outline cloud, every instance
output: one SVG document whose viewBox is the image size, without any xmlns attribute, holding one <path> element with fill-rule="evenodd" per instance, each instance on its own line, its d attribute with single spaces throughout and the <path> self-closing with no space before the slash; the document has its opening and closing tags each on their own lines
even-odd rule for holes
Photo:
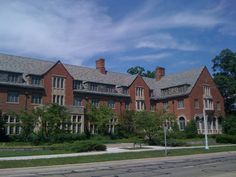
<svg viewBox="0 0 236 177">
<path fill-rule="evenodd" d="M 157 34 L 145 37 L 138 41 L 137 45 L 135 46 L 138 48 L 145 48 L 162 49 L 173 49 L 185 51 L 194 51 L 199 50 L 199 48 L 198 46 L 193 44 L 189 41 L 184 40 L 180 41 L 178 41 L 171 35 L 167 33 L 161 33 Z"/>
<path fill-rule="evenodd" d="M 1 23 L 0 30 L 0 52 L 5 51 L 11 51 L 16 54 L 36 57 L 61 59 L 65 62 L 75 64 L 81 64 L 95 56 L 99 55 L 103 55 L 108 52 L 113 53 L 118 53 L 142 48 L 163 49 L 173 49 L 185 51 L 191 51 L 198 50 L 199 46 L 192 44 L 189 40 L 185 39 L 178 40 L 176 36 L 172 36 L 166 32 L 163 35 L 163 30 L 191 28 L 209 29 L 225 23 L 217 14 L 219 10 L 205 9 L 201 10 L 197 9 L 193 10 L 186 9 L 178 10 L 169 10 L 165 8 L 164 1 L 146 1 L 139 7 L 134 7 L 129 13 L 125 12 L 123 16 L 115 20 L 111 13 L 107 13 L 108 6 L 103 6 L 97 1 L 88 1 L 84 0 L 70 1 L 63 0 L 41 1 L 34 1 L 28 0 L 20 1 L 14 0 L 8 1 L 0 0 L 0 19 Z M 154 60 L 155 57 L 160 58 L 164 58 L 167 54 L 163 53 L 156 55 L 147 55 L 143 59 L 146 61 Z M 143 36 L 149 36 L 156 35 L 155 40 Z M 134 57 L 138 60 L 142 60 L 142 56 Z"/>
<path fill-rule="evenodd" d="M 153 54 L 147 55 L 131 56 L 125 56 L 120 59 L 120 60 L 125 61 L 144 61 L 149 62 L 158 60 L 166 58 L 170 56 L 171 56 L 171 54 L 166 52 L 165 53 Z"/>
</svg>

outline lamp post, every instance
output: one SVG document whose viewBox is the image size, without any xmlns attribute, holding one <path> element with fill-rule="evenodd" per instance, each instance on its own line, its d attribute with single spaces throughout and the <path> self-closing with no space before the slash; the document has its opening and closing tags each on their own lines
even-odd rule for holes
<svg viewBox="0 0 236 177">
<path fill-rule="evenodd" d="M 206 105 L 205 104 L 205 100 L 204 98 L 203 107 L 203 111 L 204 123 L 204 127 L 205 141 L 205 149 L 208 150 L 209 149 L 208 142 L 208 132 L 207 119 L 205 107 Z"/>
<path fill-rule="evenodd" d="M 165 154 L 167 157 L 167 127 L 165 123 L 163 127 L 164 131 L 164 138 L 165 150 Z"/>
</svg>

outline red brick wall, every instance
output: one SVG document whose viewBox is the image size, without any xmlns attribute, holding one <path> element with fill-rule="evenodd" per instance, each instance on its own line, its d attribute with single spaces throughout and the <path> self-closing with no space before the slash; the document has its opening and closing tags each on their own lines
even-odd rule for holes
<svg viewBox="0 0 236 177">
<path fill-rule="evenodd" d="M 190 104 L 191 114 L 190 112 L 191 117 L 194 117 L 196 113 L 197 114 L 202 113 L 203 107 L 203 87 L 204 85 L 208 85 L 210 87 L 212 98 L 213 96 L 213 101 L 215 112 L 215 113 L 218 117 L 220 115 L 224 116 L 225 115 L 224 108 L 224 100 L 213 80 L 210 74 L 207 69 L 208 68 L 204 68 L 199 78 L 191 92 L 189 96 L 190 100 L 191 100 Z M 195 109 L 194 106 L 194 99 L 198 99 L 199 101 L 199 109 Z M 216 105 L 217 101 L 219 101 L 221 106 L 221 111 L 217 111 L 216 109 Z"/>
<path fill-rule="evenodd" d="M 138 87 L 144 88 L 144 95 L 145 101 L 144 99 L 146 110 L 149 111 L 150 109 L 150 90 L 148 86 L 145 82 L 141 76 L 137 76 L 135 80 L 133 82 L 129 88 L 129 93 L 131 97 L 131 101 L 130 108 L 132 110 L 136 110 L 135 97 L 136 92 L 135 88 Z"/>
<path fill-rule="evenodd" d="M 45 94 L 46 94 L 43 98 L 43 104 L 48 104 L 52 102 L 52 80 L 53 76 L 60 76 L 65 77 L 65 105 L 73 105 L 73 79 L 71 75 L 69 73 L 65 68 L 61 62 L 59 62 L 56 64 L 44 75 L 43 80 L 45 90 Z"/>
</svg>

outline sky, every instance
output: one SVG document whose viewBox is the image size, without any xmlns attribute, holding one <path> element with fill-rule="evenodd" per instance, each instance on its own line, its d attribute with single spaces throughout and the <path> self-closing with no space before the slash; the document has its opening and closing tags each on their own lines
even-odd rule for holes
<svg viewBox="0 0 236 177">
<path fill-rule="evenodd" d="M 166 74 L 180 72 L 192 68 L 203 66 L 207 66 L 211 72 L 212 60 L 222 50 L 226 48 L 236 51 L 236 0 L 199 0 L 195 1 L 183 0 L 52 0 L 48 1 L 16 0 L 0 0 L 0 53 L 23 56 L 55 61 L 60 60 L 64 63 L 91 67 L 95 67 L 95 60 L 99 58 L 106 58 L 106 69 L 110 71 L 122 72 L 126 72 L 129 67 L 136 66 L 141 66 L 148 70 L 155 70 L 156 66 L 161 66 L 166 68 Z"/>
</svg>

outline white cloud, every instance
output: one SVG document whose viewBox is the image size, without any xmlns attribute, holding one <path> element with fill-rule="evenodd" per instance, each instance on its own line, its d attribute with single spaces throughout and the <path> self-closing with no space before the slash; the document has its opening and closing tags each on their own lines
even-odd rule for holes
<svg viewBox="0 0 236 177">
<path fill-rule="evenodd" d="M 148 36 L 143 38 L 138 41 L 136 47 L 139 48 L 146 48 L 163 49 L 173 49 L 187 51 L 194 51 L 199 50 L 199 48 L 198 46 L 193 44 L 189 41 L 184 40 L 180 41 L 177 41 L 174 37 L 167 33 L 159 33 L 154 35 Z"/>
<path fill-rule="evenodd" d="M 166 52 L 165 53 L 163 52 L 164 53 L 154 54 L 147 55 L 131 56 L 125 56 L 120 59 L 120 60 L 125 61 L 141 61 L 139 60 L 149 62 L 158 60 L 166 58 L 170 56 L 171 56 L 171 54 Z"/>
<path fill-rule="evenodd" d="M 204 10 L 190 11 L 189 10 L 160 13 L 155 13 L 161 11 L 162 1 L 148 1 L 139 9 L 135 9 L 116 22 L 107 12 L 106 8 L 98 4 L 99 1 L 69 1 L 63 0 L 41 1 L 32 1 L 28 0 L 22 1 L 13 0 L 9 1 L 0 0 L 0 19 L 1 23 L 0 30 L 0 52 L 5 51 L 11 51 L 18 54 L 36 56 L 47 58 L 56 58 L 63 59 L 64 62 L 76 64 L 80 64 L 95 55 L 104 54 L 104 52 L 116 52 L 127 51 L 136 47 L 141 48 L 146 47 L 150 48 L 188 50 L 197 50 L 199 47 L 184 39 L 180 41 L 171 36 L 166 33 L 163 38 L 161 30 L 177 28 L 212 28 L 223 23 L 221 18 L 217 16 L 215 11 Z M 158 40 L 140 40 L 137 44 L 137 39 L 143 39 L 143 37 L 153 33 L 155 30 L 155 35 L 159 35 Z M 145 61 L 154 60 L 155 56 L 162 59 L 167 54 L 147 55 Z M 135 59 L 142 60 L 140 56 Z M 162 39 L 162 43 L 157 41 Z"/>
</svg>

